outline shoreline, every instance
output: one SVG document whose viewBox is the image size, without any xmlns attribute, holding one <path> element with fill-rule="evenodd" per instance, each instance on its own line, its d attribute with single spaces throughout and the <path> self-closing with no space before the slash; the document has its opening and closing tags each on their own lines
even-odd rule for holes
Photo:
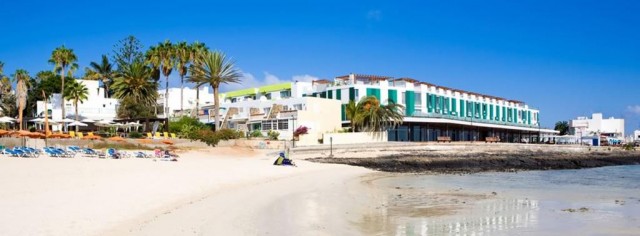
<svg viewBox="0 0 640 236">
<path fill-rule="evenodd" d="M 306 160 L 319 163 L 340 164 L 365 167 L 370 169 L 387 172 L 450 174 L 488 172 L 512 172 L 532 170 L 548 170 L 577 169 L 621 165 L 640 165 L 640 152 L 630 151 L 585 152 L 581 151 L 572 152 L 540 151 L 533 151 L 519 150 L 521 151 L 473 152 L 445 153 L 429 151 L 421 151 L 408 154 L 385 155 L 369 158 L 344 156 L 337 158 L 322 157 L 308 158 Z"/>
</svg>

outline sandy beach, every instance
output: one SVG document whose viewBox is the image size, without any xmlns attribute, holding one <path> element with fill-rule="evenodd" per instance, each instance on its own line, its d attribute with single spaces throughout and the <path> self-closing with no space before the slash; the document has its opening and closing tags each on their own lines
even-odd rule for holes
<svg viewBox="0 0 640 236">
<path fill-rule="evenodd" d="M 309 210 L 306 202 L 278 203 L 287 196 L 339 187 L 355 177 L 372 171 L 361 168 L 337 165 L 325 165 L 301 161 L 298 168 L 273 166 L 273 155 L 267 156 L 268 152 L 257 152 L 241 149 L 217 148 L 207 151 L 183 153 L 178 162 L 154 161 L 150 159 L 100 159 L 80 157 L 65 159 L 43 157 L 31 159 L 0 157 L 0 235 L 172 235 L 190 233 L 208 234 L 217 233 L 228 235 L 257 234 L 258 224 L 271 225 L 272 232 L 291 229 L 306 230 L 313 228 L 313 221 L 284 216 L 285 221 L 278 220 L 277 228 L 271 213 L 280 212 L 279 207 L 298 207 Z M 168 219 L 161 217 L 171 214 Z M 286 227 L 287 223 L 296 227 Z"/>
</svg>

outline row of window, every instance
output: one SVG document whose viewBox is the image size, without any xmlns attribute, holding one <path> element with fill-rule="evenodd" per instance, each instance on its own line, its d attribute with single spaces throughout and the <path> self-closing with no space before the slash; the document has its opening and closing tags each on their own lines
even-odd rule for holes
<svg viewBox="0 0 640 236">
<path fill-rule="evenodd" d="M 288 130 L 289 128 L 288 120 L 286 119 L 275 119 L 271 120 L 263 120 L 261 124 L 261 128 L 263 131 L 274 130 Z"/>
<path fill-rule="evenodd" d="M 463 117 L 475 118 L 488 120 L 492 120 L 506 122 L 512 122 L 516 123 L 518 122 L 531 124 L 531 120 L 537 120 L 537 113 L 533 113 L 530 111 L 520 110 L 516 108 L 511 108 L 498 105 L 469 101 L 461 100 L 458 102 L 456 98 L 452 98 L 434 95 L 435 94 L 427 94 L 427 110 L 434 113 L 452 115 Z M 459 104 L 460 108 L 460 113 L 457 115 L 457 105 Z"/>
<path fill-rule="evenodd" d="M 256 100 L 257 98 L 258 97 L 254 94 L 255 95 L 250 95 L 242 97 L 235 97 L 230 99 L 231 103 L 235 103 L 241 101 L 249 99 L 252 100 Z M 291 90 L 284 90 L 279 92 L 280 98 L 285 99 L 291 97 Z M 272 93 L 267 93 L 263 95 L 266 99 L 271 100 L 272 98 Z"/>
</svg>

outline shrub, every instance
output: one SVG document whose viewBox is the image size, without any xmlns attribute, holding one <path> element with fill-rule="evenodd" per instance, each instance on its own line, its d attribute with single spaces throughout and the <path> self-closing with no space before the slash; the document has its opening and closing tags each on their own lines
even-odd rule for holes
<svg viewBox="0 0 640 236">
<path fill-rule="evenodd" d="M 129 138 L 141 138 L 144 136 L 140 133 L 135 131 L 133 131 L 129 133 Z"/>
<path fill-rule="evenodd" d="M 259 130 L 254 130 L 250 133 L 250 137 L 263 137 L 262 132 Z"/>
<path fill-rule="evenodd" d="M 278 136 L 281 134 L 279 132 L 272 130 L 270 130 L 267 134 L 270 140 L 278 140 Z"/>
<path fill-rule="evenodd" d="M 30 132 L 35 132 L 36 130 L 36 128 L 34 126 L 30 126 L 29 129 Z"/>
<path fill-rule="evenodd" d="M 626 143 L 628 144 L 624 144 L 623 147 L 624 150 L 629 151 L 635 150 L 635 147 L 633 143 Z"/>
<path fill-rule="evenodd" d="M 243 133 L 237 131 L 232 129 L 221 129 L 217 132 L 218 137 L 220 140 L 224 140 L 237 139 L 243 137 Z"/>
<path fill-rule="evenodd" d="M 195 118 L 187 116 L 183 116 L 178 119 L 179 120 L 169 122 L 169 132 L 173 133 L 177 133 L 182 136 L 186 136 L 185 137 L 189 135 L 188 133 L 183 133 L 184 129 L 186 126 L 191 127 L 188 131 L 190 132 L 194 130 L 202 129 L 206 129 L 207 127 L 204 123 L 200 122 L 197 118 Z"/>
<path fill-rule="evenodd" d="M 308 134 L 308 132 L 309 128 L 305 126 L 301 126 L 299 127 L 295 130 L 293 134 L 294 136 L 295 137 L 306 134 Z"/>
</svg>

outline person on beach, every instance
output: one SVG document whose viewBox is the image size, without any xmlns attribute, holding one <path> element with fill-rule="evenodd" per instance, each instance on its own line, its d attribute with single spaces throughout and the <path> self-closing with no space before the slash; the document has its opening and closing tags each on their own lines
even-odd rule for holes
<svg viewBox="0 0 640 236">
<path fill-rule="evenodd" d="M 278 158 L 275 160 L 274 165 L 289 166 L 296 166 L 292 159 L 290 159 L 286 154 L 285 156 L 285 152 L 280 152 Z"/>
</svg>

